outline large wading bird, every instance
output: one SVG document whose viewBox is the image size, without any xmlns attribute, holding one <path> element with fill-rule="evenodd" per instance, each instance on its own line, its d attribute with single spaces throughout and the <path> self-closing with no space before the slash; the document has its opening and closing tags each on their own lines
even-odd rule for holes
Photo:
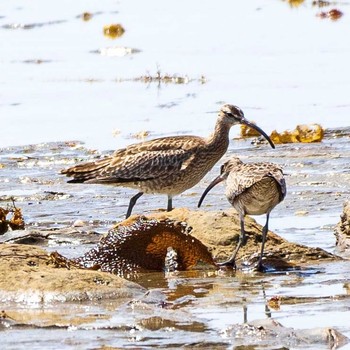
<svg viewBox="0 0 350 350">
<path fill-rule="evenodd" d="M 111 155 L 94 161 L 77 165 L 61 171 L 61 173 L 73 178 L 68 183 L 106 184 L 134 188 L 139 192 L 130 199 L 126 217 L 129 217 L 136 202 L 144 193 L 166 194 L 168 198 L 167 211 L 172 210 L 172 198 L 197 184 L 213 167 L 227 151 L 229 143 L 229 132 L 232 126 L 239 124 L 244 124 L 254 129 L 264 136 L 274 149 L 274 144 L 262 129 L 245 119 L 243 111 L 237 106 L 226 104 L 219 110 L 214 132 L 210 137 L 206 138 L 195 136 L 175 136 L 159 138 L 144 142 L 133 144 L 116 151 Z"/>
</svg>

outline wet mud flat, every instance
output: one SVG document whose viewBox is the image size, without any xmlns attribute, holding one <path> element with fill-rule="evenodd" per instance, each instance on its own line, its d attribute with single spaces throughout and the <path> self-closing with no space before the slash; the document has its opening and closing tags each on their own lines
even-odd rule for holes
<svg viewBox="0 0 350 350">
<path fill-rule="evenodd" d="M 143 272 L 131 281 L 105 272 L 89 271 L 91 285 L 106 287 L 105 291 L 78 294 L 54 293 L 55 288 L 47 294 L 52 299 L 46 299 L 34 292 L 22 293 L 22 301 L 2 297 L 1 331 L 6 348 L 13 349 L 30 346 L 34 348 L 56 348 L 58 343 L 62 349 L 119 347 L 202 348 L 214 348 L 223 349 L 234 346 L 280 346 L 316 349 L 336 348 L 347 342 L 343 336 L 350 337 L 350 319 L 348 314 L 350 265 L 348 260 L 334 257 L 332 253 L 337 253 L 333 231 L 335 223 L 339 221 L 343 203 L 349 198 L 350 162 L 349 129 L 327 130 L 323 143 L 279 145 L 275 153 L 262 145 L 252 146 L 250 140 L 234 140 L 227 156 L 237 152 L 244 161 L 272 161 L 283 165 L 286 173 L 288 192 L 286 200 L 275 208 L 271 216 L 271 230 L 292 243 L 321 248 L 324 253 L 311 260 L 306 253 L 293 259 L 298 268 L 281 267 L 264 274 L 248 271 L 218 270 L 214 267 L 178 272 Z M 23 266 L 23 271 L 34 270 L 41 264 L 67 275 L 67 286 L 73 288 L 75 276 L 83 275 L 83 270 L 47 265 L 49 253 L 56 251 L 69 258 L 77 258 L 96 246 L 103 235 L 123 220 L 129 199 L 133 192 L 126 189 L 101 186 L 69 185 L 63 176 L 58 175 L 60 169 L 77 162 L 100 156 L 98 152 L 88 150 L 79 141 L 4 148 L 0 150 L 0 206 L 5 207 L 14 201 L 23 213 L 27 229 L 23 231 L 9 231 L 1 237 L 4 249 L 18 249 L 16 254 L 22 256 L 12 268 Z M 192 235 L 205 243 L 216 258 L 222 259 L 229 254 L 238 234 L 230 234 L 230 228 L 236 228 L 235 215 L 223 195 L 223 187 L 217 186 L 200 212 L 196 210 L 197 201 L 208 182 L 218 174 L 222 160 L 201 183 L 186 193 L 174 199 L 174 205 L 178 208 L 168 215 L 158 209 L 165 207 L 165 198 L 161 196 L 145 196 L 135 208 L 135 212 L 151 217 L 169 217 L 178 221 L 187 221 L 193 228 Z M 251 239 L 262 228 L 251 218 L 248 225 Z M 50 282 L 58 289 L 58 277 Z M 257 239 L 250 254 L 260 246 Z M 203 228 L 197 235 L 196 224 Z M 42 272 L 43 280 L 49 277 Z M 274 248 L 267 245 L 267 252 Z"/>
</svg>

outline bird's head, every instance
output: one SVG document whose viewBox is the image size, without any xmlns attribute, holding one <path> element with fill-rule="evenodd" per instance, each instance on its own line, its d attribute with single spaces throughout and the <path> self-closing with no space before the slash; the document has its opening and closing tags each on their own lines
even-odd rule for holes
<svg viewBox="0 0 350 350">
<path fill-rule="evenodd" d="M 231 171 L 231 170 L 235 169 L 244 163 L 237 157 L 233 157 L 235 156 L 232 157 L 222 165 L 221 164 L 220 172 L 220 176 L 221 176 L 225 179 Z"/>
<path fill-rule="evenodd" d="M 244 115 L 243 111 L 238 107 L 230 104 L 224 104 L 221 108 L 219 114 L 222 118 L 224 118 L 226 122 L 232 126 L 234 125 L 241 124 L 247 125 L 249 127 L 255 130 L 259 133 L 268 141 L 272 148 L 276 148 L 274 144 L 267 134 L 259 127 L 245 118 Z"/>
<path fill-rule="evenodd" d="M 220 175 L 215 178 L 208 186 L 203 193 L 198 203 L 198 208 L 200 207 L 204 199 L 211 189 L 215 186 L 221 182 L 226 180 L 228 177 L 231 171 L 233 171 L 242 164 L 243 164 L 241 160 L 237 157 L 232 157 L 222 165 L 221 166 L 220 171 Z"/>
<path fill-rule="evenodd" d="M 232 124 L 233 125 L 242 123 L 241 122 L 241 120 L 244 120 L 244 114 L 242 110 L 237 106 L 236 106 L 229 104 L 225 104 L 221 107 L 220 111 L 220 115 L 221 114 L 229 120 Z"/>
</svg>

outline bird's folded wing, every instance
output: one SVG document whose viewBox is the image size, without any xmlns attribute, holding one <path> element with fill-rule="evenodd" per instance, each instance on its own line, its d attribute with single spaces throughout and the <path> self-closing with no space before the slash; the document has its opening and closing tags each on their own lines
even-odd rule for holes
<svg viewBox="0 0 350 350">
<path fill-rule="evenodd" d="M 125 154 L 122 156 L 115 153 L 111 158 L 109 164 L 101 169 L 96 177 L 95 176 L 94 182 L 123 182 L 144 181 L 162 177 L 169 175 L 173 172 L 179 171 L 183 169 L 183 165 L 191 158 L 192 154 L 182 149 L 163 150 L 151 151 L 148 149 L 147 151 L 143 151 L 133 154 Z"/>
<path fill-rule="evenodd" d="M 206 144 L 203 138 L 197 136 L 183 135 L 181 136 L 164 137 L 162 138 L 154 139 L 140 143 L 132 144 L 125 148 L 117 150 L 113 153 L 113 157 L 124 157 L 130 155 L 136 155 L 142 152 L 170 151 L 183 150 L 190 151 L 197 148 L 198 146 Z"/>
<path fill-rule="evenodd" d="M 282 190 L 285 191 L 285 180 L 283 176 L 283 172 L 281 168 L 271 163 L 247 163 L 235 171 L 232 171 L 229 176 L 230 186 L 230 191 L 231 195 L 237 196 L 249 188 L 256 183 L 260 181 L 265 177 L 271 177 L 275 179 L 280 185 Z M 285 197 L 285 192 L 283 194 Z"/>
</svg>

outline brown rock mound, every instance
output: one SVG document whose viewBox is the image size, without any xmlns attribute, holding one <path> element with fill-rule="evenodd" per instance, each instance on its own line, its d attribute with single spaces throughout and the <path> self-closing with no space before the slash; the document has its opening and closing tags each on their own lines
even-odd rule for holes
<svg viewBox="0 0 350 350">
<path fill-rule="evenodd" d="M 147 218 L 134 216 L 120 223 L 100 240 L 96 247 L 79 258 L 70 260 L 57 253 L 50 254 L 38 247 L 16 244 L 0 244 L 0 300 L 8 300 L 29 302 L 74 301 L 97 299 L 129 298 L 144 292 L 143 288 L 116 275 L 132 277 L 135 273 L 152 270 L 164 271 L 168 259 L 176 270 L 190 270 L 202 261 L 211 267 L 215 266 L 212 256 L 221 260 L 230 256 L 238 241 L 240 228 L 238 216 L 233 210 L 227 213 L 219 212 L 190 211 L 186 209 L 177 209 L 167 213 L 154 213 Z M 276 269 L 293 268 L 304 264 L 318 262 L 322 260 L 334 260 L 339 258 L 318 248 L 312 248 L 288 242 L 276 234 L 269 231 L 266 246 L 264 264 Z M 238 254 L 237 265 L 246 261 L 253 263 L 259 252 L 262 238 L 261 231 L 262 227 L 250 218 L 246 219 L 247 243 Z M 113 272 L 114 274 L 106 273 L 101 271 Z M 174 256 L 168 257 L 169 252 Z"/>
<path fill-rule="evenodd" d="M 0 300 L 5 301 L 11 301 L 31 303 L 40 303 L 58 301 L 75 301 L 92 300 L 112 298 L 131 298 L 136 295 L 140 295 L 146 291 L 143 288 L 132 282 L 123 279 L 113 274 L 108 274 L 96 271 L 83 270 L 72 267 L 68 268 L 56 268 L 46 251 L 37 247 L 27 245 L 9 244 L 0 244 Z"/>
<path fill-rule="evenodd" d="M 239 239 L 240 227 L 239 218 L 236 212 L 232 209 L 225 212 L 190 211 L 187 209 L 180 208 L 166 213 L 156 213 L 149 216 L 149 218 L 156 218 L 160 219 L 165 217 L 177 221 L 185 222 L 192 227 L 191 234 L 207 246 L 215 259 L 225 260 L 231 255 Z M 279 268 L 310 263 L 314 263 L 325 259 L 332 261 L 340 258 L 319 248 L 313 248 L 302 245 L 289 242 L 284 239 L 273 232 L 269 231 L 265 248 L 265 258 L 264 263 L 271 263 L 272 267 Z M 245 227 L 247 235 L 247 244 L 240 249 L 237 258 L 237 263 L 257 257 L 257 253 L 259 253 L 262 239 L 262 226 L 257 223 L 254 219 L 247 216 L 245 222 Z"/>
</svg>

